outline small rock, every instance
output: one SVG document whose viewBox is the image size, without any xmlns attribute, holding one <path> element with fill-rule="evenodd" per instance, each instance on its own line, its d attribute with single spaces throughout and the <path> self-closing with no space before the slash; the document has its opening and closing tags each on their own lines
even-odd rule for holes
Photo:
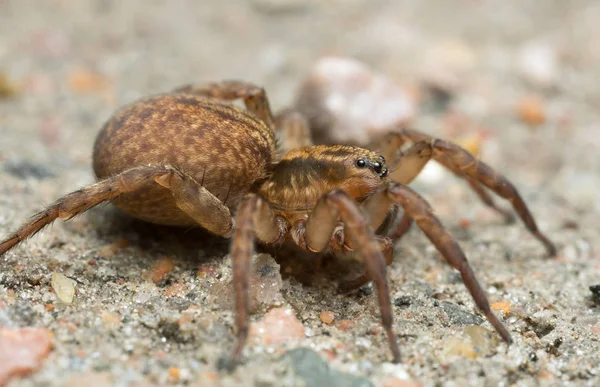
<svg viewBox="0 0 600 387">
<path fill-rule="evenodd" d="M 478 60 L 477 54 L 469 44 L 462 40 L 448 39 L 431 46 L 425 54 L 421 77 L 426 87 L 440 96 L 448 98 L 454 94 L 460 88 L 463 78 L 476 67 Z"/>
<path fill-rule="evenodd" d="M 600 284 L 596 285 L 593 285 L 589 287 L 589 288 L 592 293 L 594 297 L 599 298 L 600 298 Z"/>
<path fill-rule="evenodd" d="M 386 77 L 375 73 L 361 62 L 348 58 L 329 57 L 318 60 L 303 83 L 296 102 L 296 107 L 308 120 L 315 143 L 326 143 L 366 145 L 379 136 L 389 131 L 391 127 L 408 122 L 415 116 L 416 104 L 409 94 Z"/>
<path fill-rule="evenodd" d="M 167 288 L 164 293 L 165 297 L 180 297 L 185 296 L 185 295 L 188 291 L 188 286 L 182 281 L 180 281 L 176 283 Z"/>
<path fill-rule="evenodd" d="M 60 301 L 66 304 L 71 304 L 73 300 L 75 292 L 75 286 L 76 282 L 68 277 L 61 273 L 52 273 L 51 281 L 51 285 Z"/>
<path fill-rule="evenodd" d="M 269 311 L 261 320 L 251 324 L 249 336 L 251 340 L 263 345 L 274 345 L 288 342 L 302 340 L 305 336 L 305 330 L 303 325 L 296 317 L 291 309 L 285 308 L 276 308 Z"/>
<path fill-rule="evenodd" d="M 550 42 L 536 41 L 531 41 L 524 44 L 519 51 L 517 60 L 518 70 L 526 81 L 535 86 L 546 88 L 554 87 L 558 79 L 558 55 L 556 51 L 556 46 Z"/>
<path fill-rule="evenodd" d="M 267 307 L 278 306 L 282 304 L 284 299 L 281 293 L 283 282 L 280 273 L 280 267 L 270 254 L 258 254 L 253 258 L 252 269 L 249 275 L 249 293 L 250 309 L 252 313 L 263 307 Z M 221 281 L 212 283 L 208 291 L 212 302 L 222 308 L 230 308 L 234 303 L 234 286 L 233 281 Z"/>
<path fill-rule="evenodd" d="M 339 320 L 335 325 L 336 328 L 343 332 L 348 332 L 352 327 L 354 325 L 352 321 L 348 320 Z"/>
<path fill-rule="evenodd" d="M 0 328 L 0 385 L 4 385 L 12 376 L 27 374 L 37 369 L 40 365 L 42 361 L 49 353 L 51 349 L 52 333 L 45 328 L 24 328 L 15 330 Z"/>
<path fill-rule="evenodd" d="M 545 109 L 543 103 L 539 97 L 534 96 L 526 97 L 520 101 L 517 107 L 517 111 L 518 115 L 522 121 L 532 127 L 542 125 L 546 120 Z"/>
<path fill-rule="evenodd" d="M 154 312 L 144 310 L 146 311 L 141 312 L 139 319 L 140 323 L 148 328 L 152 329 L 156 329 L 159 325 L 160 321 L 160 315 Z"/>
<path fill-rule="evenodd" d="M 364 387 L 371 386 L 370 381 L 366 378 L 336 371 L 331 369 L 328 364 L 318 353 L 306 348 L 299 348 L 287 352 L 281 357 L 284 359 L 289 359 L 296 375 L 303 380 L 305 387 L 337 386 L 352 387 Z"/>
<path fill-rule="evenodd" d="M 271 255 L 267 254 L 259 254 L 253 262 L 254 269 L 251 276 L 250 281 L 251 292 L 255 301 L 259 305 L 270 306 L 283 302 L 283 298 L 281 294 L 281 289 L 283 285 L 282 279 L 280 273 L 280 267 Z"/>
<path fill-rule="evenodd" d="M 329 311 L 322 311 L 319 316 L 321 321 L 326 324 L 331 324 L 334 320 L 334 316 L 333 312 Z"/>
<path fill-rule="evenodd" d="M 14 96 L 18 93 L 17 87 L 9 80 L 7 75 L 4 73 L 0 71 L 0 100 L 3 99 L 7 99 Z"/>
<path fill-rule="evenodd" d="M 499 339 L 498 335 L 491 331 L 481 326 L 475 325 L 471 326 L 464 327 L 464 332 L 469 338 L 475 350 L 479 356 L 486 356 L 491 354 L 498 343 Z"/>
<path fill-rule="evenodd" d="M 79 94 L 83 94 L 97 92 L 106 89 L 109 85 L 109 81 L 103 76 L 97 72 L 89 69 L 76 69 L 68 76 L 68 83 L 69 89 Z"/>
<path fill-rule="evenodd" d="M 447 301 L 442 301 L 440 304 L 442 308 L 452 324 L 461 325 L 478 325 L 483 324 L 484 320 L 478 316 L 466 311 L 457 305 Z"/>
<path fill-rule="evenodd" d="M 449 362 L 451 357 L 458 356 L 473 359 L 480 357 L 484 357 L 492 354 L 499 340 L 498 336 L 492 332 L 480 326 L 469 326 L 464 328 L 464 334 L 460 336 L 452 337 L 445 342 L 443 352 L 444 361 Z"/>
<path fill-rule="evenodd" d="M 156 262 L 153 266 L 142 275 L 143 279 L 152 281 L 156 284 L 165 278 L 165 276 L 175 268 L 175 265 L 173 259 L 165 257 Z"/>
<path fill-rule="evenodd" d="M 493 302 L 490 306 L 492 310 L 499 310 L 503 311 L 505 315 L 509 314 L 511 309 L 510 302 L 508 301 L 498 301 L 497 302 Z"/>
<path fill-rule="evenodd" d="M 179 383 L 179 382 L 181 378 L 181 372 L 179 368 L 173 367 L 169 367 L 168 372 L 168 379 L 169 383 L 174 384 Z"/>
<path fill-rule="evenodd" d="M 454 337 L 450 337 L 444 344 L 443 352 L 443 356 L 447 362 L 450 357 L 456 356 L 474 359 L 478 357 L 478 355 L 474 348 L 472 343 L 467 340 L 463 338 Z"/>
</svg>

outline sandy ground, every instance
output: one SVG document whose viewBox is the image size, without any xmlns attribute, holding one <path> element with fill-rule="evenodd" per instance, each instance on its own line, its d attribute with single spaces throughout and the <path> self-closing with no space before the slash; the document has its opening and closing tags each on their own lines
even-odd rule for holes
<svg viewBox="0 0 600 387">
<path fill-rule="evenodd" d="M 211 239 L 194 230 L 185 233 L 132 221 L 110 207 L 96 209 L 69 222 L 58 223 L 0 259 L 0 325 L 8 327 L 47 327 L 53 334 L 53 350 L 36 372 L 22 379 L 12 379 L 7 385 L 138 385 L 178 383 L 194 385 L 385 385 L 390 386 L 421 385 L 600 385 L 600 304 L 588 287 L 600 284 L 599 230 L 600 149 L 600 3 L 593 1 L 368 1 L 364 0 L 142 1 L 0 0 L 0 69 L 18 89 L 18 94 L 0 101 L 0 235 L 6 235 L 29 216 L 62 195 L 92 182 L 90 155 L 95 133 L 116 107 L 143 96 L 191 82 L 238 78 L 265 85 L 275 110 L 292 104 L 298 85 L 312 64 L 325 54 L 355 57 L 421 97 L 415 127 L 442 137 L 479 143 L 482 158 L 511 178 L 533 210 L 540 226 L 559 246 L 559 257 L 549 258 L 519 222 L 508 225 L 481 205 L 462 182 L 433 168 L 413 186 L 429 199 L 446 225 L 459 240 L 492 301 L 510 312 L 498 311 L 516 341 L 510 348 L 498 342 L 488 323 L 481 320 L 458 275 L 440 261 L 435 250 L 416 228 L 398 243 L 397 257 L 389 270 L 398 337 L 404 358 L 401 365 L 392 365 L 384 336 L 380 333 L 377 301 L 371 288 L 340 296 L 326 277 L 304 286 L 295 276 L 278 275 L 278 265 L 268 256 L 260 256 L 256 282 L 274 289 L 261 295 L 253 319 L 261 320 L 272 307 L 289 307 L 304 327 L 304 337 L 279 345 L 249 344 L 243 363 L 232 375 L 218 371 L 217 363 L 235 342 L 229 295 L 231 268 L 226 241 Z M 62 273 L 76 281 L 77 292 L 71 305 L 60 304 L 51 288 L 51 273 Z M 446 86 L 449 93 L 431 93 L 427 85 Z M 326 325 L 320 313 L 332 311 L 334 322 Z"/>
</svg>

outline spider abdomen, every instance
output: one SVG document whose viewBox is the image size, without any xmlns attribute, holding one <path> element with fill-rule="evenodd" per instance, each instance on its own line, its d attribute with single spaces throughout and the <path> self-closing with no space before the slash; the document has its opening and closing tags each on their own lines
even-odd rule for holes
<svg viewBox="0 0 600 387">
<path fill-rule="evenodd" d="M 269 129 L 262 121 L 230 104 L 205 97 L 185 94 L 166 94 L 152 97 L 131 104 L 119 110 L 105 125 L 98 134 L 94 148 L 93 165 L 96 176 L 99 180 L 122 172 L 131 168 L 146 165 L 166 165 L 176 168 L 200 184 L 221 200 L 230 208 L 234 208 L 242 196 L 249 191 L 252 183 L 266 174 L 267 167 L 275 157 L 275 142 Z M 132 216 L 155 223 L 170 225 L 194 225 L 194 221 L 178 209 L 169 190 L 157 184 L 150 183 L 138 192 L 124 194 L 115 200 L 114 204 Z"/>
</svg>

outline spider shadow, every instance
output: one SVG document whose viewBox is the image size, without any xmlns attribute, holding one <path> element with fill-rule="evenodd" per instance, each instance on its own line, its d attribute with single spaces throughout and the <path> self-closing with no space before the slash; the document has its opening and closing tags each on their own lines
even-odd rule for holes
<svg viewBox="0 0 600 387">
<path fill-rule="evenodd" d="M 113 207 L 111 206 L 101 209 L 94 209 L 88 212 L 88 221 L 96 232 L 98 238 L 110 244 L 124 239 L 141 253 L 140 260 L 154 261 L 165 255 L 174 257 L 186 267 L 193 270 L 200 264 L 221 260 L 229 254 L 231 240 L 214 235 L 199 227 L 180 227 L 157 225 L 134 218 Z M 330 287 L 332 283 L 357 277 L 364 269 L 361 263 L 352 258 L 351 254 L 338 252 L 313 253 L 303 250 L 291 242 L 280 246 L 256 244 L 256 252 L 270 254 L 280 266 L 280 272 L 283 279 L 293 278 L 304 285 L 319 287 Z"/>
<path fill-rule="evenodd" d="M 352 253 L 342 252 L 328 252 L 315 253 L 306 251 L 291 243 L 287 243 L 281 246 L 258 246 L 257 251 L 266 253 L 272 255 L 280 267 L 281 274 L 283 279 L 293 278 L 304 285 L 314 287 L 331 287 L 333 283 L 337 283 L 356 278 L 364 271 L 364 265 L 353 257 Z"/>
<path fill-rule="evenodd" d="M 143 221 L 132 217 L 113 207 L 89 211 L 88 220 L 95 230 L 99 239 L 104 240 L 108 244 L 115 243 L 120 240 L 126 240 L 129 245 L 142 252 L 141 257 L 158 257 L 166 255 L 174 257 L 187 265 L 196 265 L 214 260 L 221 259 L 228 254 L 230 241 L 226 239 L 211 234 L 200 227 L 182 227 L 158 225 Z"/>
</svg>

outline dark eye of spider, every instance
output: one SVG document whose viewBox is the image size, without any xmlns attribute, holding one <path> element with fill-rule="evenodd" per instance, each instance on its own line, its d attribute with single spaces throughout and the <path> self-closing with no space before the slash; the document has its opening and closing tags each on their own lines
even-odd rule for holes
<svg viewBox="0 0 600 387">
<path fill-rule="evenodd" d="M 374 164 L 373 162 L 374 171 L 379 174 L 381 174 L 383 167 L 383 165 L 379 162 L 375 162 Z"/>
<path fill-rule="evenodd" d="M 355 164 L 359 168 L 365 168 L 367 164 L 365 160 L 363 159 L 358 159 Z"/>
</svg>

